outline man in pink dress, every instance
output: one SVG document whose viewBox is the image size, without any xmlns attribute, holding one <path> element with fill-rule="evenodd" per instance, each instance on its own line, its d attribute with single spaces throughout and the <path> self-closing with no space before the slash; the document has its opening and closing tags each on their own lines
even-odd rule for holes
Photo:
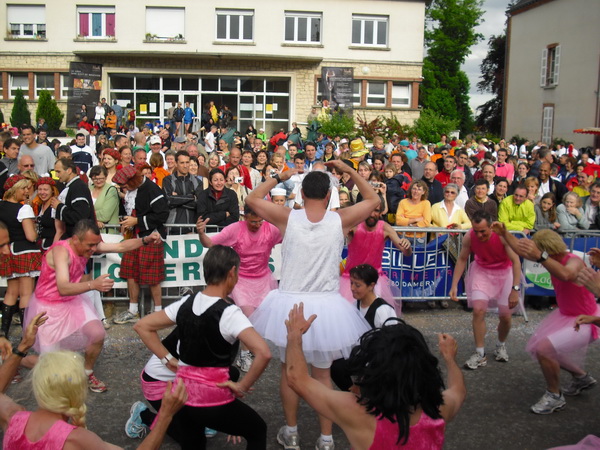
<svg viewBox="0 0 600 450">
<path fill-rule="evenodd" d="M 237 222 L 229 225 L 216 235 L 208 236 L 205 231 L 210 219 L 203 220 L 200 216 L 196 225 L 200 240 L 203 246 L 209 248 L 215 245 L 223 245 L 232 247 L 240 256 L 239 279 L 231 295 L 236 304 L 248 318 L 251 315 L 270 291 L 277 288 L 277 282 L 270 271 L 269 262 L 271 252 L 274 246 L 282 242 L 283 238 L 278 228 L 265 221 L 246 204 L 245 208 L 244 221 Z M 244 373 L 248 371 L 252 363 L 252 353 L 242 345 L 240 356 L 236 363 Z"/>
<path fill-rule="evenodd" d="M 397 316 L 401 315 L 401 301 L 400 297 L 401 291 L 388 277 L 386 272 L 382 268 L 382 261 L 385 242 L 388 238 L 402 252 L 405 257 L 409 257 L 413 254 L 410 243 L 406 238 L 401 238 L 387 222 L 380 220 L 382 208 L 381 202 L 366 220 L 349 232 L 348 254 L 343 274 L 340 280 L 340 293 L 353 304 L 357 301 L 353 296 L 350 287 L 350 269 L 362 264 L 368 264 L 374 267 L 379 273 L 379 278 L 375 290 L 376 295 L 382 298 L 396 309 Z"/>
<path fill-rule="evenodd" d="M 484 347 L 486 330 L 485 317 L 488 307 L 498 307 L 499 320 L 498 331 L 498 340 L 494 354 L 497 361 L 508 362 L 508 356 L 505 343 L 511 328 L 512 309 L 518 304 L 520 290 L 521 266 L 519 258 L 506 242 L 504 238 L 492 232 L 491 226 L 492 222 L 491 216 L 485 211 L 477 211 L 472 218 L 473 229 L 464 235 L 461 252 L 455 267 L 449 296 L 454 301 L 458 301 L 458 283 L 464 273 L 470 254 L 474 253 L 474 260 L 471 264 L 465 281 L 467 294 L 468 305 L 473 308 L 473 315 L 472 322 L 476 351 L 465 363 L 465 367 L 472 370 L 488 365 Z"/>
<path fill-rule="evenodd" d="M 45 254 L 43 258 L 41 274 L 27 309 L 25 319 L 25 326 L 39 313 L 46 311 L 48 319 L 44 327 L 40 328 L 34 348 L 41 353 L 65 349 L 74 350 L 84 350 L 85 358 L 85 370 L 89 380 L 88 384 L 91 392 L 106 392 L 107 386 L 93 375 L 94 365 L 102 349 L 105 336 L 105 330 L 93 306 L 83 294 L 93 290 L 106 292 L 112 288 L 114 281 L 110 279 L 108 274 L 104 274 L 95 279 L 87 281 L 82 280 L 87 261 L 94 253 L 125 252 L 160 241 L 160 234 L 154 233 L 141 239 L 126 240 L 115 244 L 101 242 L 100 232 L 95 221 L 83 219 L 74 226 L 72 238 L 56 242 Z"/>
</svg>

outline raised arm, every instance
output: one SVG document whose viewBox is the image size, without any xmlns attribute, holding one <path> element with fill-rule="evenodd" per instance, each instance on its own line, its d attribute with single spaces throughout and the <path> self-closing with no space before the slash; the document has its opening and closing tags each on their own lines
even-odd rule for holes
<svg viewBox="0 0 600 450">
<path fill-rule="evenodd" d="M 400 238 L 400 237 L 390 224 L 384 222 L 384 236 L 392 241 L 393 244 L 402 252 L 404 256 L 408 257 L 412 255 L 412 248 L 409 240 L 404 238 Z"/>
<path fill-rule="evenodd" d="M 250 193 L 246 199 L 246 203 L 258 214 L 258 216 L 278 227 L 283 236 L 285 229 L 289 215 L 291 210 L 286 207 L 280 206 L 264 199 L 270 191 L 280 182 L 288 180 L 293 175 L 298 173 L 297 169 L 290 169 L 279 174 L 279 182 L 276 178 L 272 178 L 267 173 L 267 179 Z"/>
<path fill-rule="evenodd" d="M 344 234 L 347 234 L 350 230 L 356 226 L 370 215 L 381 200 L 373 188 L 373 187 L 352 168 L 340 160 L 333 160 L 324 164 L 329 167 L 335 167 L 339 173 L 348 173 L 351 179 L 358 188 L 363 198 L 362 201 L 352 206 L 342 209 L 337 212 L 341 217 Z"/>
<path fill-rule="evenodd" d="M 466 394 L 466 388 L 462 372 L 456 362 L 456 358 L 458 346 L 453 337 L 447 334 L 439 334 L 438 339 L 440 352 L 447 367 L 448 387 L 443 393 L 444 402 L 440 409 L 440 413 L 446 422 L 450 422 L 456 416 L 465 400 Z"/>
<path fill-rule="evenodd" d="M 122 253 L 134 250 L 144 245 L 148 245 L 161 242 L 161 235 L 157 232 L 153 232 L 153 233 L 143 238 L 131 239 L 124 240 L 118 243 L 110 243 L 102 242 L 98 244 L 97 251 L 101 253 Z"/>
</svg>

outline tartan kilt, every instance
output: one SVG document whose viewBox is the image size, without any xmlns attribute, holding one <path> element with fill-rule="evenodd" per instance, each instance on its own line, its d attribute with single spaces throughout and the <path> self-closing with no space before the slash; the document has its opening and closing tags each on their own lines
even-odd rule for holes
<svg viewBox="0 0 600 450">
<path fill-rule="evenodd" d="M 14 274 L 26 274 L 30 272 L 39 272 L 41 269 L 41 265 L 42 257 L 41 252 L 37 252 L 25 253 L 16 255 L 12 254 L 8 255 L 3 255 L 0 259 L 0 276 L 9 278 Z M 33 275 L 38 277 L 38 274 Z"/>
<path fill-rule="evenodd" d="M 151 286 L 159 284 L 165 279 L 164 254 L 164 244 L 162 243 L 143 246 L 135 250 L 124 253 L 121 263 L 120 272 L 120 278 L 135 280 L 138 284 Z"/>
</svg>

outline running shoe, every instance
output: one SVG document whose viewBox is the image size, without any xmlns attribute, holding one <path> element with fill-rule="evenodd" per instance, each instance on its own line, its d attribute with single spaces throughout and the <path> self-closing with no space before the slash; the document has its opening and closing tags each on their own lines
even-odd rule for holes
<svg viewBox="0 0 600 450">
<path fill-rule="evenodd" d="M 584 375 L 586 376 L 580 378 L 572 377 L 571 382 L 566 386 L 562 390 L 562 394 L 570 396 L 575 396 L 580 394 L 582 390 L 589 388 L 596 384 L 598 381 L 588 374 Z"/>
<path fill-rule="evenodd" d="M 317 441 L 315 446 L 315 450 L 333 450 L 335 449 L 335 445 L 333 441 L 329 442 L 324 442 L 320 436 Z"/>
<path fill-rule="evenodd" d="M 105 330 L 107 330 L 111 328 L 111 325 L 106 318 L 105 318 L 101 320 L 101 321 Z"/>
<path fill-rule="evenodd" d="M 207 438 L 212 438 L 216 436 L 217 435 L 217 431 L 213 429 L 206 427 L 205 426 L 205 430 L 204 430 L 206 439 Z"/>
<path fill-rule="evenodd" d="M 496 361 L 504 362 L 508 362 L 509 358 L 506 348 L 507 347 L 503 344 L 504 345 L 497 346 L 495 350 L 494 349 L 494 354 Z"/>
<path fill-rule="evenodd" d="M 465 363 L 465 367 L 472 370 L 476 370 L 477 368 L 486 366 L 487 364 L 487 358 L 484 354 L 484 356 L 480 356 L 479 353 L 475 352 Z"/>
<path fill-rule="evenodd" d="M 286 435 L 286 426 L 282 426 L 279 430 L 277 436 L 277 442 L 283 446 L 284 450 L 300 450 L 299 440 L 299 436 L 297 432 Z"/>
<path fill-rule="evenodd" d="M 253 362 L 253 357 L 252 353 L 249 352 L 244 354 L 240 353 L 239 363 L 239 367 L 242 372 L 248 372 Z"/>
<path fill-rule="evenodd" d="M 137 322 L 140 318 L 139 313 L 133 313 L 128 310 L 125 311 L 119 314 L 113 319 L 113 323 L 118 324 L 124 324 L 128 323 Z"/>
<path fill-rule="evenodd" d="M 88 386 L 90 390 L 91 391 L 97 393 L 102 393 L 106 391 L 107 391 L 107 387 L 104 382 L 101 381 L 97 379 L 93 373 L 89 375 L 88 380 Z"/>
<path fill-rule="evenodd" d="M 560 410 L 564 408 L 566 404 L 563 394 L 554 394 L 548 391 L 546 391 L 539 401 L 535 404 L 530 407 L 531 411 L 537 414 L 544 415 L 550 414 L 556 411 Z"/>
<path fill-rule="evenodd" d="M 125 428 L 126 435 L 130 438 L 144 438 L 148 431 L 148 427 L 143 424 L 141 417 L 141 413 L 147 409 L 147 407 L 142 401 L 136 401 L 132 406 L 130 410 L 130 417 L 126 423 Z"/>
</svg>

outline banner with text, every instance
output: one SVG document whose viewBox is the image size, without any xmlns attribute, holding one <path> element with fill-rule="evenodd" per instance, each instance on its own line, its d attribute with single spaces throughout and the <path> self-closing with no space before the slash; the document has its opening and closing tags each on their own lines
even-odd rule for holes
<svg viewBox="0 0 600 450">
<path fill-rule="evenodd" d="M 78 113 L 84 103 L 87 107 L 89 122 L 94 119 L 96 105 L 100 100 L 100 94 L 102 86 L 102 65 L 76 62 L 71 62 L 69 70 L 68 94 L 67 111 L 67 126 L 74 127 L 83 119 Z"/>
</svg>

